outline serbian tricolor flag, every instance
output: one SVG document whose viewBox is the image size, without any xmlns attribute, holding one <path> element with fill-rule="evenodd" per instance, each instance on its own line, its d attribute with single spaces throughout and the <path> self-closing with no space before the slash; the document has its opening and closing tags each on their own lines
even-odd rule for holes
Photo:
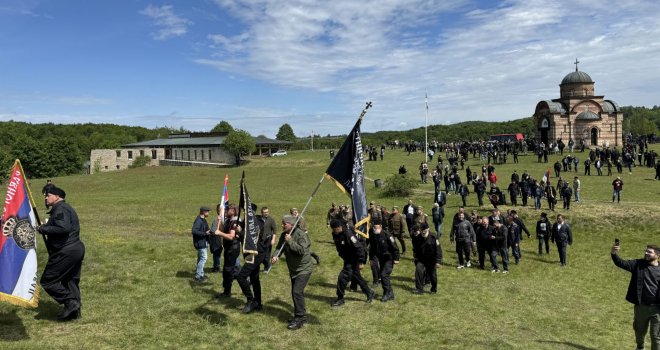
<svg viewBox="0 0 660 350">
<path fill-rule="evenodd" d="M 227 205 L 229 200 L 228 195 L 228 187 L 227 189 L 228 181 L 228 174 L 226 174 L 224 181 L 224 186 L 220 203 L 221 204 L 220 213 L 219 212 L 220 217 L 224 219 L 225 211 Z"/>
<path fill-rule="evenodd" d="M 548 183 L 549 185 L 550 181 L 550 168 L 548 168 L 548 169 L 545 174 L 544 174 L 542 179 L 544 183 Z"/>
<path fill-rule="evenodd" d="M 19 306 L 36 308 L 38 304 L 36 238 L 37 217 L 26 180 L 19 160 L 16 160 L 10 174 L 3 213 L 0 223 L 2 230 L 0 237 L 0 299 Z"/>
</svg>

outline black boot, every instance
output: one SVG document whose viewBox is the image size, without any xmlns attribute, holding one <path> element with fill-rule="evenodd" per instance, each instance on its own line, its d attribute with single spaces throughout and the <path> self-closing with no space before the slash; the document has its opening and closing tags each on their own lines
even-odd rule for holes
<svg viewBox="0 0 660 350">
<path fill-rule="evenodd" d="M 73 298 L 69 300 L 65 301 L 65 306 L 63 311 L 57 315 L 57 321 L 67 321 L 79 318 L 81 313 L 79 311 L 81 306 L 79 302 Z"/>
</svg>

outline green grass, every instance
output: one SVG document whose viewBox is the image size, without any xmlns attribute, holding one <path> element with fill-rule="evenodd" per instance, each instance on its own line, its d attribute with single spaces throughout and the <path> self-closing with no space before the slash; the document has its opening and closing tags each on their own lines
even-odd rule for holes
<svg viewBox="0 0 660 350">
<path fill-rule="evenodd" d="M 635 168 L 632 175 L 623 173 L 624 191 L 621 205 L 611 205 L 611 177 L 581 176 L 583 201 L 564 214 L 574 230 L 575 244 L 568 249 L 568 269 L 560 269 L 555 247 L 550 256 L 536 257 L 536 240 L 524 239 L 522 265 L 512 267 L 510 276 L 475 269 L 455 270 L 456 255 L 444 234 L 445 263 L 439 271 L 439 294 L 412 295 L 414 269 L 408 252 L 393 272 L 395 302 L 364 304 L 364 295 L 348 294 L 346 306 L 334 310 L 328 305 L 335 297 L 335 282 L 341 266 L 324 221 L 329 202 L 348 203 L 349 199 L 326 180 L 305 213 L 314 250 L 323 257 L 322 265 L 316 266 L 306 292 L 311 323 L 296 332 L 286 331 L 286 320 L 292 315 L 288 274 L 284 263 L 276 265 L 270 275 L 262 275 L 265 310 L 249 315 L 239 314 L 244 300 L 236 283 L 231 301 L 217 301 L 212 295 L 220 289 L 221 275 L 211 274 L 210 284 L 191 284 L 196 257 L 189 231 L 200 205 L 214 205 L 219 199 L 225 173 L 230 174 L 230 200 L 237 200 L 240 173 L 244 171 L 253 202 L 270 207 L 277 219 L 295 205 L 301 211 L 329 162 L 327 151 L 292 152 L 286 157 L 254 159 L 244 167 L 223 169 L 178 167 L 137 168 L 120 172 L 58 178 L 53 181 L 67 191 L 68 201 L 77 209 L 82 225 L 82 238 L 87 248 L 81 285 L 84 307 L 82 320 L 64 324 L 53 321 L 60 307 L 43 292 L 37 310 L 22 309 L 6 304 L 0 305 L 0 349 L 130 349 L 147 348 L 302 349 L 417 348 L 440 349 L 624 349 L 633 347 L 632 307 L 624 298 L 630 274 L 613 266 L 608 253 L 615 237 L 622 239 L 622 257 L 640 258 L 646 244 L 657 242 L 660 182 L 653 181 L 653 169 Z M 406 198 L 382 198 L 372 179 L 386 179 L 404 163 L 414 177 L 422 155 L 387 150 L 384 162 L 366 162 L 368 198 L 387 206 L 406 204 Z M 536 157 L 522 156 L 520 165 L 495 166 L 501 182 L 507 184 L 512 170 L 527 171 L 538 179 L 549 165 L 536 163 Z M 431 212 L 433 184 L 424 184 L 412 198 Z M 539 213 L 528 207 L 518 211 L 531 229 Z M 458 196 L 450 196 L 446 215 L 452 216 L 459 204 Z M 46 261 L 45 248 L 39 245 L 40 273 Z M 32 191 L 39 192 L 44 180 L 32 180 Z M 470 158 L 472 170 L 479 170 L 481 162 Z M 477 201 L 472 193 L 467 203 L 473 207 Z"/>
</svg>

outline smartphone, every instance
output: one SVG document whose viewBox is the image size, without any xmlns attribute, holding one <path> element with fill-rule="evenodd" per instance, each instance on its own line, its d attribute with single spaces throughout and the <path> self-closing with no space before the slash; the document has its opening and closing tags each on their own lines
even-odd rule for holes
<svg viewBox="0 0 660 350">
<path fill-rule="evenodd" d="M 620 246 L 620 239 L 616 238 L 615 239 L 614 245 L 616 246 Z"/>
</svg>

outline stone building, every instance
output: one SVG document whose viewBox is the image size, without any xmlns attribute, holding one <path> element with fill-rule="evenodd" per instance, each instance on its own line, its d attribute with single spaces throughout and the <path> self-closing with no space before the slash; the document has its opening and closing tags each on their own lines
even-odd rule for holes
<svg viewBox="0 0 660 350">
<path fill-rule="evenodd" d="M 174 165 L 218 166 L 227 165 L 232 165 L 236 163 L 236 157 L 222 147 L 227 133 L 190 133 L 186 134 L 173 134 L 166 138 L 146 141 L 124 145 L 119 149 L 97 149 L 91 151 L 90 160 L 90 173 L 113 171 L 126 169 L 135 162 L 138 157 L 148 157 L 147 166 Z M 269 139 L 264 137 L 254 137 L 257 148 L 254 155 L 268 155 L 287 146 L 292 142 Z"/>
<path fill-rule="evenodd" d="M 606 147 L 623 146 L 623 114 L 616 102 L 604 99 L 604 96 L 595 94 L 594 82 L 588 74 L 577 69 L 579 61 L 575 60 L 576 69 L 564 77 L 560 85 L 560 98 L 551 100 L 545 100 L 537 103 L 534 115 L 534 121 L 537 128 L 537 138 L 546 145 L 560 139 L 566 144 L 572 139 L 577 147 L 583 141 L 586 147 L 595 146 Z"/>
</svg>

